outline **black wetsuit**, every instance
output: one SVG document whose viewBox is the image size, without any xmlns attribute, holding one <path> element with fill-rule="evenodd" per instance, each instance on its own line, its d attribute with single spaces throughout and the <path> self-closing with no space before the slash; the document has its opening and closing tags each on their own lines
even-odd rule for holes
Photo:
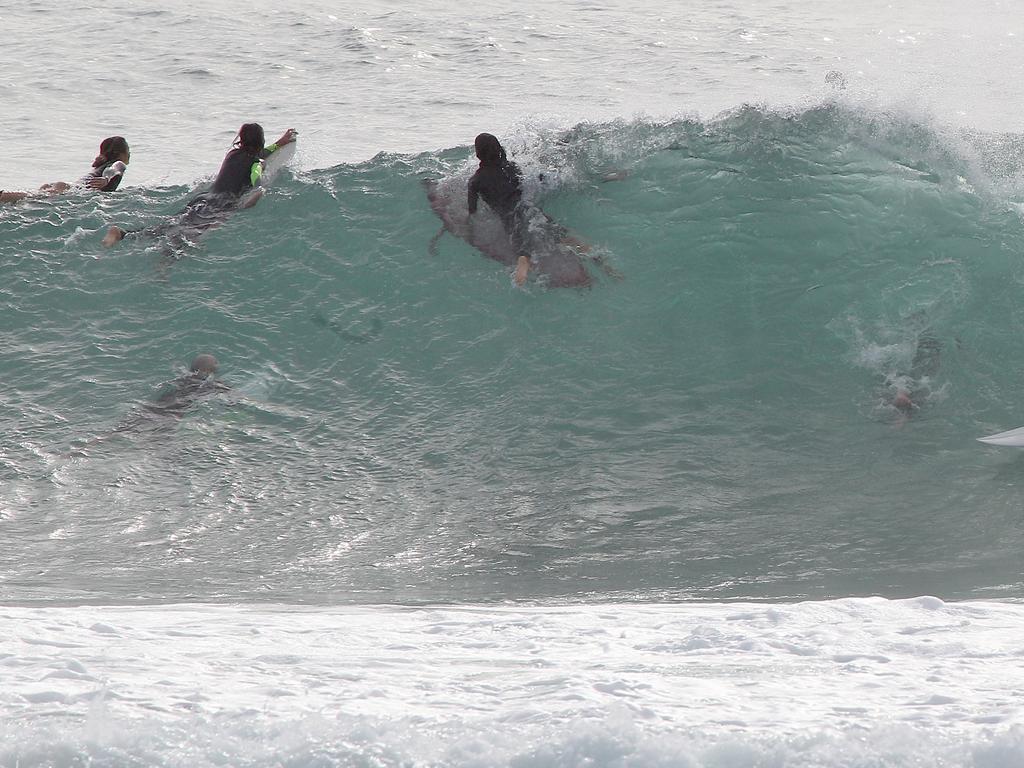
<svg viewBox="0 0 1024 768">
<path fill-rule="evenodd" d="M 197 372 L 191 372 L 173 381 L 166 390 L 162 393 L 154 404 L 146 404 L 144 408 L 153 413 L 164 415 L 181 416 L 195 401 L 199 396 L 230 390 L 230 386 L 208 375 Z"/>
<path fill-rule="evenodd" d="M 516 212 L 522 200 L 522 173 L 514 162 L 506 161 L 500 165 L 481 165 L 470 180 L 468 187 L 468 210 L 470 214 L 476 213 L 478 197 L 482 198 L 487 204 L 501 219 L 511 237 L 517 228 L 515 224 Z"/>
<path fill-rule="evenodd" d="M 481 165 L 470 180 L 468 187 L 468 210 L 471 215 L 476 212 L 478 198 L 482 198 L 498 216 L 515 251 L 534 260 L 537 256 L 566 235 L 566 230 L 537 206 L 523 199 L 521 170 L 515 163 L 505 160 L 498 165 Z"/>
<path fill-rule="evenodd" d="M 184 241 L 200 234 L 204 231 L 221 223 L 227 213 L 235 208 L 243 194 L 253 189 L 253 166 L 269 153 L 266 149 L 257 154 L 248 149 L 237 147 L 227 154 L 210 189 L 189 201 L 182 213 L 176 220 L 149 230 L 150 234 L 163 234 L 171 232 L 173 239 Z"/>
<path fill-rule="evenodd" d="M 246 148 L 238 147 L 230 151 L 225 158 L 210 191 L 214 194 L 225 195 L 238 195 L 253 188 L 252 177 L 252 166 L 259 161 L 263 153 L 257 154 Z"/>
<path fill-rule="evenodd" d="M 227 154 L 209 191 L 194 198 L 187 206 L 181 223 L 197 225 L 201 230 L 210 226 L 215 215 L 227 210 L 235 208 L 240 198 L 247 192 L 254 189 L 254 166 L 278 148 L 276 144 L 255 153 L 248 148 L 236 147 Z"/>
<path fill-rule="evenodd" d="M 140 230 L 124 230 L 124 236 L 142 234 L 152 237 L 167 237 L 168 241 L 164 248 L 164 257 L 169 260 L 178 258 L 177 250 L 207 230 L 220 225 L 239 204 L 246 192 L 252 190 L 261 177 L 262 166 L 256 165 L 279 148 L 276 142 L 257 152 L 241 147 L 237 147 L 228 152 L 210 189 L 190 200 L 180 214 L 170 220 L 156 226 Z"/>
</svg>

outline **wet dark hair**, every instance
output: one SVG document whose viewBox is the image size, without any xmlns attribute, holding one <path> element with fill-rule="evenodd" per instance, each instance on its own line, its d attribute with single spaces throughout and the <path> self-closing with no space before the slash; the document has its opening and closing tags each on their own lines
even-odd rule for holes
<svg viewBox="0 0 1024 768">
<path fill-rule="evenodd" d="M 98 155 L 93 162 L 92 167 L 97 168 L 112 161 L 120 155 L 129 150 L 128 144 L 124 138 L 120 136 L 113 136 L 105 139 L 101 142 Z"/>
<path fill-rule="evenodd" d="M 209 375 L 216 372 L 219 364 L 215 357 L 210 354 L 204 353 L 196 356 L 193 360 L 190 367 L 190 372 L 201 374 L 204 378 Z"/>
<path fill-rule="evenodd" d="M 482 166 L 495 166 L 499 167 L 505 164 L 507 160 L 505 151 L 496 137 L 488 133 L 480 133 L 475 140 L 475 148 L 476 154 Z"/>
<path fill-rule="evenodd" d="M 257 123 L 246 123 L 240 127 L 235 143 L 236 146 L 256 152 L 263 151 L 265 144 L 264 129 Z"/>
</svg>

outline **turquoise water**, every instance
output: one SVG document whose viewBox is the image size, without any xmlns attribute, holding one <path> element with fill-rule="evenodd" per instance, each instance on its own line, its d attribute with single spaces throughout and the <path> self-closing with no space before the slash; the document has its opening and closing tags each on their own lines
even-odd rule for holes
<svg viewBox="0 0 1024 768">
<path fill-rule="evenodd" d="M 1022 469 L 1015 453 L 979 446 L 974 438 L 1021 422 L 1012 363 L 1024 232 L 1018 213 L 977 150 L 908 121 L 827 103 L 802 111 L 739 110 L 715 120 L 582 125 L 569 132 L 537 133 L 512 144 L 545 210 L 594 246 L 621 279 L 594 267 L 591 289 L 514 288 L 505 270 L 450 234 L 428 246 L 440 227 L 421 190 L 426 177 L 456 181 L 472 172 L 467 148 L 415 155 L 380 155 L 367 162 L 289 175 L 261 205 L 175 252 L 165 240 L 129 239 L 108 252 L 97 243 L 106 222 L 146 227 L 177 212 L 191 192 L 179 187 L 132 191 L 113 199 L 68 198 L 4 211 L 4 326 L 11 329 L 0 365 L 11 394 L 4 408 L 6 527 L 25 546 L 3 554 L 8 599 L 265 599 L 321 603 L 642 597 L 647 599 L 818 598 L 852 595 L 994 597 L 1021 595 L 1016 488 Z M 231 392 L 200 400 L 181 420 L 141 416 L 143 405 L 203 350 L 216 354 Z M 938 368 L 916 382 L 911 360 L 923 333 L 942 345 Z M 909 419 L 891 404 L 897 385 L 917 391 Z M 90 443 L 127 421 L 129 429 Z"/>
<path fill-rule="evenodd" d="M 1001 2 L 802 4 L 732 0 L 670 6 L 612 2 L 457 4 L 210 2 L 0 3 L 5 58 L 0 70 L 1 190 L 80 178 L 104 135 L 125 135 L 133 157 L 117 195 L 38 198 L 0 209 L 0 767 L 230 766 L 841 768 L 936 766 L 1003 768 L 1022 764 L 1022 454 L 974 438 L 1022 425 L 1024 166 L 1016 91 L 1024 65 L 1017 5 Z M 436 181 L 460 213 L 477 132 L 494 132 L 524 170 L 530 198 L 590 247 L 590 288 L 514 287 L 509 270 L 443 229 L 424 193 Z M 210 181 L 241 122 L 257 120 L 272 138 L 297 127 L 298 153 L 258 205 L 190 238 L 132 237 L 107 250 L 99 242 L 111 223 L 136 230 L 167 223 Z M 170 414 L 159 403 L 199 352 L 217 355 L 223 385 Z"/>
</svg>

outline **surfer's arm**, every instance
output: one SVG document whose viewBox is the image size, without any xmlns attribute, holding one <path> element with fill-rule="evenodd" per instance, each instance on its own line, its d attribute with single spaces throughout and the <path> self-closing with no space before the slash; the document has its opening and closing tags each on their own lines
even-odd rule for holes
<svg viewBox="0 0 1024 768">
<path fill-rule="evenodd" d="M 470 215 L 474 214 L 477 209 L 478 196 L 479 192 L 478 188 L 479 184 L 477 175 L 475 174 L 470 180 L 468 186 L 467 208 Z"/>
<path fill-rule="evenodd" d="M 266 189 L 265 187 L 258 187 L 253 190 L 243 195 L 240 199 L 238 205 L 238 209 L 247 209 L 256 205 L 262 198 L 265 193 Z"/>
<path fill-rule="evenodd" d="M 264 157 L 276 151 L 285 145 L 296 141 L 297 137 L 297 131 L 293 128 L 288 128 L 277 141 L 265 147 L 263 153 Z"/>
<path fill-rule="evenodd" d="M 263 171 L 263 161 L 257 161 L 251 166 L 250 175 L 251 187 L 258 187 Z"/>
</svg>

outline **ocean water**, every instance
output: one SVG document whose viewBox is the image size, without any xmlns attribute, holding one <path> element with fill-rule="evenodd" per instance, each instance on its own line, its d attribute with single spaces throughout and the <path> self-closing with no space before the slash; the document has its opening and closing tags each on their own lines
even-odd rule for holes
<svg viewBox="0 0 1024 768">
<path fill-rule="evenodd" d="M 0 766 L 538 766 L 835 767 L 1024 765 L 1024 527 L 1020 497 L 1024 455 L 974 438 L 1024 424 L 1019 378 L 1024 334 L 1024 150 L 1015 95 L 1024 64 L 1014 4 L 817 4 L 726 2 L 665 6 L 619 3 L 428 5 L 232 2 L 0 4 L 6 56 L 0 80 L 6 155 L 0 190 L 81 177 L 104 135 L 125 135 L 133 159 L 118 194 L 38 197 L 0 210 Z M 508 270 L 441 227 L 423 187 L 435 181 L 461 213 L 476 132 L 495 132 L 524 171 L 530 198 L 589 246 L 590 287 L 513 286 Z M 201 234 L 132 237 L 107 250 L 99 242 L 110 223 L 137 230 L 169 221 L 212 177 L 240 122 L 260 120 L 271 140 L 288 126 L 299 129 L 298 153 L 258 205 Z M 201 352 L 216 354 L 224 387 L 161 410 L 160 399 Z M 478 226 L 494 235 L 497 222 L 484 210 Z"/>
</svg>

